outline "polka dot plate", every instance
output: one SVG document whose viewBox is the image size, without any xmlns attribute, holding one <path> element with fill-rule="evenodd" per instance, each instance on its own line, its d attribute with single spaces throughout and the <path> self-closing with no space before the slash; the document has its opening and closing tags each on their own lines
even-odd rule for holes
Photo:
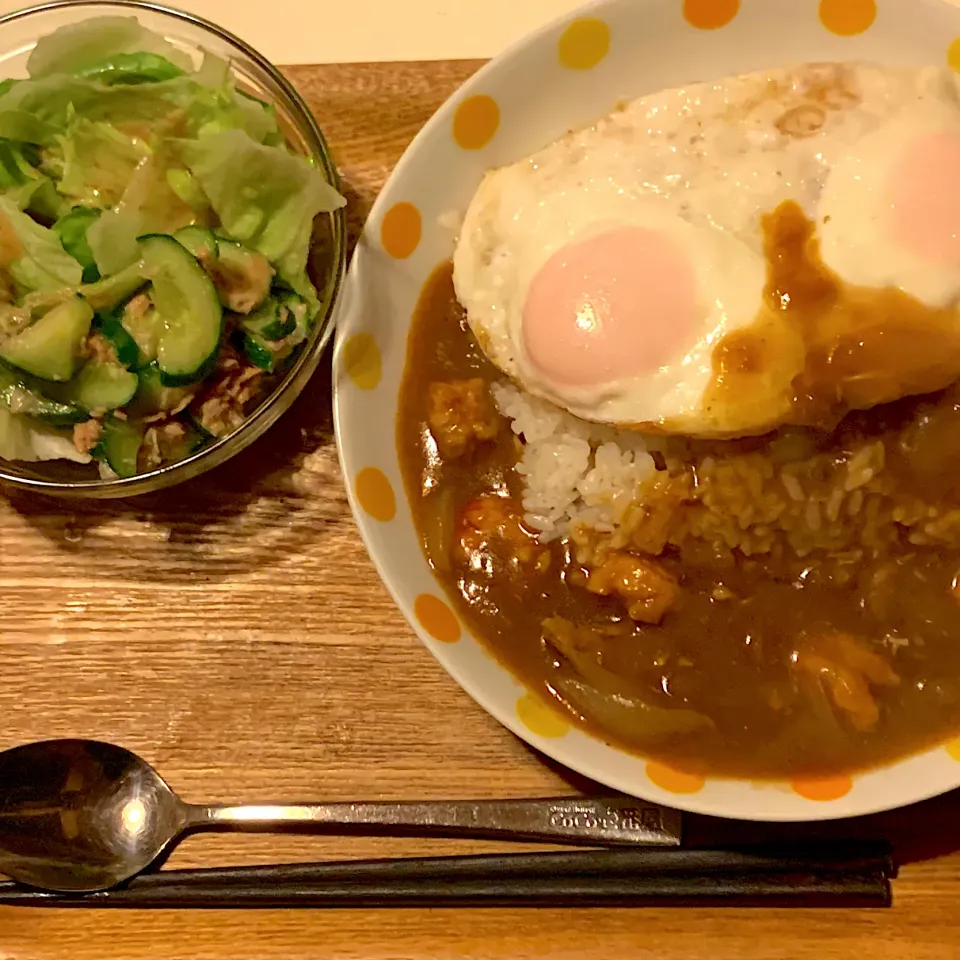
<svg viewBox="0 0 960 960">
<path fill-rule="evenodd" d="M 376 568 L 412 627 L 449 673 L 491 714 L 534 747 L 580 773 L 625 792 L 692 811 L 728 817 L 768 820 L 810 820 L 849 816 L 903 805 L 960 786 L 960 739 L 886 768 L 849 777 L 776 783 L 703 778 L 622 752 L 575 728 L 489 656 L 456 616 L 422 555 L 403 490 L 394 439 L 397 399 L 411 317 L 420 289 L 433 269 L 452 254 L 454 238 L 447 215 L 464 211 L 485 170 L 518 160 L 565 133 L 607 114 L 619 100 L 697 80 L 808 61 L 864 59 L 898 66 L 947 63 L 960 70 L 960 9 L 939 0 L 603 0 L 540 30 L 485 66 L 436 113 L 407 150 L 374 207 L 353 260 L 338 308 L 339 331 L 335 355 L 335 415 L 342 465 L 357 522 Z"/>
</svg>

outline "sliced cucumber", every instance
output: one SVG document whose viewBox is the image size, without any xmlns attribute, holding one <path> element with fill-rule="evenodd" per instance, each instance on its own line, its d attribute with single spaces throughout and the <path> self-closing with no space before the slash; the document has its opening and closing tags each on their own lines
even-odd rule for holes
<svg viewBox="0 0 960 960">
<path fill-rule="evenodd" d="M 117 363 L 90 360 L 68 386 L 67 395 L 75 404 L 88 411 L 109 411 L 124 407 L 133 397 L 138 387 L 138 376 Z"/>
<path fill-rule="evenodd" d="M 236 331 L 234 337 L 235 344 L 254 365 L 268 372 L 274 371 L 278 358 L 275 348 L 270 345 L 272 344 L 256 334 L 247 331 L 241 328 Z"/>
<path fill-rule="evenodd" d="M 139 451 L 142 444 L 145 430 L 143 425 L 113 417 L 109 417 L 104 421 L 102 434 L 93 452 L 94 459 L 104 460 L 120 478 L 127 478 L 136 475 L 138 471 L 137 464 Z"/>
<path fill-rule="evenodd" d="M 210 229 L 194 225 L 182 228 L 174 234 L 174 239 L 181 243 L 196 259 L 213 261 L 217 259 L 219 252 L 218 240 Z"/>
<path fill-rule="evenodd" d="M 71 378 L 79 365 L 82 347 L 90 328 L 93 317 L 93 310 L 87 302 L 79 297 L 75 297 L 54 308 L 27 328 L 0 346 L 0 358 L 9 364 L 42 379 L 65 382 Z"/>
<path fill-rule="evenodd" d="M 266 301 L 269 295 L 274 272 L 268 260 L 260 254 L 246 248 L 234 241 L 220 238 L 218 242 L 219 255 L 215 263 L 208 267 L 216 287 L 221 304 L 231 311 L 245 315 L 250 313 Z"/>
<path fill-rule="evenodd" d="M 214 285 L 195 259 L 180 243 L 167 235 L 150 235 L 139 239 L 145 272 L 153 285 L 153 300 L 164 326 L 158 343 L 157 362 L 165 385 L 180 385 L 200 380 L 215 359 L 222 335 L 222 311 Z"/>
<path fill-rule="evenodd" d="M 145 312 L 135 312 L 130 309 L 125 309 L 120 322 L 125 331 L 129 334 L 136 344 L 138 350 L 137 367 L 142 368 L 148 366 L 156 361 L 160 340 L 164 330 L 164 324 L 156 309 L 151 304 Z"/>
<path fill-rule="evenodd" d="M 55 427 L 69 426 L 87 419 L 86 412 L 69 403 L 52 399 L 46 396 L 39 390 L 34 388 L 9 368 L 0 365 L 0 405 L 11 413 L 27 415 Z"/>
<path fill-rule="evenodd" d="M 136 263 L 115 274 L 95 283 L 79 287 L 79 294 L 97 311 L 110 311 L 137 293 L 147 283 L 141 263 Z"/>
<path fill-rule="evenodd" d="M 162 376 L 156 362 L 139 371 L 139 384 L 135 395 L 127 408 L 128 416 L 134 419 L 152 416 L 176 409 L 191 392 L 190 387 L 172 387 L 164 385 Z"/>
<path fill-rule="evenodd" d="M 295 346 L 307 339 L 310 331 L 312 317 L 307 302 L 298 294 L 291 291 L 284 294 L 280 299 L 282 304 L 287 308 L 294 320 L 295 328 L 288 337 L 288 345 Z"/>
<path fill-rule="evenodd" d="M 184 436 L 170 443 L 164 451 L 165 459 L 174 462 L 185 459 L 215 439 L 215 438 L 189 418 L 180 420 L 185 430 Z"/>
<path fill-rule="evenodd" d="M 138 343 L 114 313 L 97 316 L 96 326 L 113 349 L 120 364 L 128 370 L 135 370 L 141 365 L 141 355 Z"/>
<path fill-rule="evenodd" d="M 242 320 L 241 325 L 244 331 L 270 341 L 281 340 L 296 329 L 296 319 L 286 304 L 281 302 L 274 298 L 270 298 L 258 309 Z"/>
</svg>

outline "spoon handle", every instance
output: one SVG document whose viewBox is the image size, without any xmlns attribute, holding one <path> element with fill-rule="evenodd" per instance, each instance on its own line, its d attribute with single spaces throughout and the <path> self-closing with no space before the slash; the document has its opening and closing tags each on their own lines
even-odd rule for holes
<svg viewBox="0 0 960 960">
<path fill-rule="evenodd" d="M 187 827 L 195 829 L 233 829 L 266 830 L 284 826 L 306 828 L 347 828 L 357 832 L 380 833 L 405 833 L 423 836 L 472 837 L 541 841 L 588 845 L 678 846 L 681 838 L 681 813 L 628 797 L 591 798 L 571 797 L 524 800 L 335 803 L 289 805 L 187 806 Z"/>
</svg>

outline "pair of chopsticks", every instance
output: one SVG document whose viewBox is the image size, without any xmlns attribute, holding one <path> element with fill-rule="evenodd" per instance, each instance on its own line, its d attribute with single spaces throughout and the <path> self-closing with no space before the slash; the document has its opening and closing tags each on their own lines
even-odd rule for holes
<svg viewBox="0 0 960 960">
<path fill-rule="evenodd" d="M 890 878 L 894 872 L 887 844 L 869 842 L 786 849 L 627 849 L 370 860 L 291 865 L 164 871 L 141 875 L 120 888 L 88 895 L 49 894 L 12 883 L 0 883 L 0 904 L 55 907 L 174 908 L 276 907 L 447 907 L 490 906 L 539 907 L 732 905 L 858 907 L 883 907 L 891 905 Z"/>
</svg>

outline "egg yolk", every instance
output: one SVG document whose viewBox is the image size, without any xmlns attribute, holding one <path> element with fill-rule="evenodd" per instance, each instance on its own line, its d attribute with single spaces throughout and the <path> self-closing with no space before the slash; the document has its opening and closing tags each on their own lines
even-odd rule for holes
<svg viewBox="0 0 960 960">
<path fill-rule="evenodd" d="M 691 343 L 697 322 L 695 275 L 688 259 L 671 238 L 658 230 L 634 226 L 614 228 L 566 245 L 549 258 L 533 278 L 522 313 L 523 343 L 531 363 L 546 377 L 561 385 L 592 387 L 652 372 L 677 357 L 682 345 Z"/>
<path fill-rule="evenodd" d="M 939 132 L 915 140 L 892 167 L 887 189 L 890 218 L 889 227 L 899 242 L 927 261 L 941 263 L 960 264 L 960 180 L 957 175 L 960 165 L 960 132 Z"/>
</svg>

